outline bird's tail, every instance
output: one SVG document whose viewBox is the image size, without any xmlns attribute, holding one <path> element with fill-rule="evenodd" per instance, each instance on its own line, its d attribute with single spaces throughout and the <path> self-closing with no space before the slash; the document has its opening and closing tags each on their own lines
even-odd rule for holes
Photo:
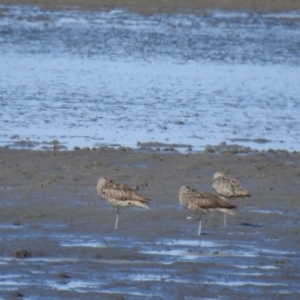
<svg viewBox="0 0 300 300">
<path fill-rule="evenodd" d="M 143 208 L 148 209 L 148 207 L 145 203 L 139 202 L 141 201 L 130 200 L 129 203 L 130 205 L 137 206 Z"/>
<path fill-rule="evenodd" d="M 239 189 L 237 190 L 236 191 L 236 197 L 249 197 L 251 196 L 249 192 L 245 189 Z"/>
<path fill-rule="evenodd" d="M 218 208 L 217 210 L 225 213 L 231 215 L 235 215 L 235 212 L 229 209 L 225 208 Z"/>
</svg>

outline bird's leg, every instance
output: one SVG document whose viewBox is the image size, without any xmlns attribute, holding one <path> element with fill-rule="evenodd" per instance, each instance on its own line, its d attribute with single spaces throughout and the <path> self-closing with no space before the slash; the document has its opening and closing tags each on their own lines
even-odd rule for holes
<svg viewBox="0 0 300 300">
<path fill-rule="evenodd" d="M 201 229 L 202 225 L 201 216 L 200 214 L 199 223 L 198 235 L 201 235 Z"/>
<path fill-rule="evenodd" d="M 119 214 L 119 206 L 117 209 L 117 214 L 116 219 L 115 228 L 116 230 L 118 226 Z"/>
<path fill-rule="evenodd" d="M 224 225 L 227 225 L 227 222 L 226 213 L 224 213 Z"/>
</svg>

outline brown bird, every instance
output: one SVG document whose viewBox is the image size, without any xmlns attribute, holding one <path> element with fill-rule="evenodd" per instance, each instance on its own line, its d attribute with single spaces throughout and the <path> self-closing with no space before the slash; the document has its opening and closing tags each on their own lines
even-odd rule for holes
<svg viewBox="0 0 300 300">
<path fill-rule="evenodd" d="M 219 196 L 227 198 L 236 197 L 250 197 L 250 193 L 240 185 L 240 183 L 235 179 L 230 177 L 226 177 L 224 173 L 220 171 L 219 171 L 214 174 L 213 181 L 213 189 Z M 224 225 L 226 225 L 226 214 L 224 214 Z"/>
<path fill-rule="evenodd" d="M 119 208 L 125 208 L 131 206 L 136 206 L 148 209 L 147 205 L 151 200 L 142 196 L 135 192 L 131 189 L 121 184 L 108 179 L 102 176 L 98 181 L 97 186 L 97 194 L 101 197 L 107 200 L 107 202 L 113 206 L 117 207 L 117 214 L 115 226 L 116 230 L 118 226 L 119 214 Z"/>
<path fill-rule="evenodd" d="M 215 192 L 220 196 L 228 198 L 229 197 L 250 197 L 250 193 L 240 185 L 240 183 L 235 179 L 230 177 L 226 177 L 224 173 L 220 171 L 219 171 L 214 174 L 213 180 L 213 184 L 212 185 Z"/>
<path fill-rule="evenodd" d="M 201 224 L 202 226 L 201 218 L 201 214 L 205 214 L 211 211 L 220 211 L 232 215 L 236 214 L 231 210 L 237 207 L 233 205 L 216 195 L 197 191 L 193 189 L 188 186 L 182 186 L 179 191 L 179 201 L 182 206 L 187 209 L 194 213 L 200 214 L 198 234 L 199 236 L 201 233 Z"/>
</svg>

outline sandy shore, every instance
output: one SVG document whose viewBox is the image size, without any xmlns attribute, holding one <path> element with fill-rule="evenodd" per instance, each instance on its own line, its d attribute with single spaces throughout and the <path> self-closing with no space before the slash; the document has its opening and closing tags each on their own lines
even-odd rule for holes
<svg viewBox="0 0 300 300">
<path fill-rule="evenodd" d="M 210 1 L 198 0 L 154 1 L 142 0 L 122 0 L 124 1 L 116 0 L 89 0 L 85 1 L 79 0 L 56 0 L 52 1 L 46 0 L 1 0 L 0 4 L 15 4 L 26 5 L 31 4 L 44 6 L 48 8 L 54 8 L 60 6 L 79 6 L 83 9 L 94 10 L 110 9 L 116 7 L 121 7 L 130 9 L 130 10 L 145 14 L 168 12 L 191 12 L 195 13 L 200 12 L 204 9 L 214 9 L 237 10 L 251 10 L 261 12 L 273 11 L 274 12 L 292 10 L 300 10 L 300 2 L 291 0 L 284 1 L 278 0 L 257 1 L 253 0 L 214 0 Z"/>
<path fill-rule="evenodd" d="M 100 148 L 96 150 L 50 151 L 13 150 L 1 147 L 0 152 L 1 199 L 5 199 L 6 204 L 11 201 L 15 201 L 20 210 L 26 209 L 23 204 L 32 202 L 31 209 L 37 213 L 50 209 L 55 214 L 59 216 L 61 212 L 50 207 L 53 203 L 64 197 L 77 199 L 74 209 L 78 203 L 88 206 L 92 203 L 97 206 L 95 217 L 99 215 L 99 211 L 104 208 L 109 212 L 110 208 L 97 198 L 95 187 L 98 178 L 103 175 L 127 185 L 131 187 L 138 186 L 141 193 L 154 200 L 152 208 L 157 208 L 161 205 L 172 205 L 180 212 L 178 201 L 178 189 L 185 184 L 211 192 L 212 175 L 218 170 L 222 170 L 236 178 L 240 178 L 243 183 L 251 192 L 253 199 L 240 200 L 242 205 L 250 205 L 257 208 L 277 207 L 281 210 L 291 210 L 294 206 L 299 208 L 298 189 L 300 174 L 300 154 L 274 153 L 222 154 L 197 153 L 193 154 L 167 153 L 163 151 L 145 153 L 123 148 L 119 150 L 108 148 Z M 11 222 L 17 217 L 16 210 L 9 212 L 9 206 L 1 208 L 3 221 Z M 104 221 L 105 226 L 111 226 Z"/>
<path fill-rule="evenodd" d="M 106 148 L 90 151 L 86 150 L 70 151 L 31 151 L 0 148 L 1 245 L 0 249 L 2 276 L 24 276 L 16 282 L 12 289 L 2 293 L 7 298 L 20 294 L 31 297 L 41 295 L 47 299 L 62 299 L 69 297 L 81 299 L 75 287 L 65 285 L 95 279 L 95 290 L 85 291 L 90 299 L 98 299 L 100 292 L 102 299 L 143 299 L 136 296 L 119 298 L 126 289 L 134 289 L 140 293 L 159 295 L 155 299 L 162 299 L 167 296 L 179 298 L 184 295 L 191 297 L 217 297 L 223 289 L 218 285 L 194 284 L 201 278 L 206 281 L 210 278 L 217 281 L 228 275 L 228 280 L 241 280 L 229 270 L 233 264 L 250 265 L 248 273 L 255 267 L 275 268 L 270 280 L 268 270 L 260 276 L 260 280 L 288 284 L 292 300 L 297 298 L 299 262 L 294 254 L 299 252 L 299 215 L 300 209 L 299 194 L 300 160 L 299 154 L 254 153 L 245 155 L 222 154 L 218 155 L 201 153 L 187 155 L 178 153 L 166 154 L 162 152 L 144 153 L 128 150 L 117 150 Z M 178 191 L 181 185 L 188 184 L 198 189 L 210 192 L 213 173 L 218 170 L 222 170 L 239 179 L 252 194 L 252 198 L 231 200 L 238 206 L 236 217 L 228 217 L 228 226 L 222 226 L 223 214 L 217 213 L 204 217 L 202 241 L 212 244 L 225 240 L 227 244 L 210 253 L 204 246 L 199 255 L 199 246 L 193 244 L 181 245 L 180 239 L 189 239 L 196 244 L 198 222 L 195 216 L 189 219 L 190 213 L 179 206 Z M 116 210 L 97 196 L 95 186 L 101 174 L 137 189 L 140 193 L 153 200 L 150 210 L 122 209 L 118 230 L 113 230 Z M 258 293 L 255 298 L 262 299 L 276 294 L 276 289 L 267 284 L 262 286 L 247 289 L 227 286 L 225 299 L 245 297 L 253 292 Z M 257 256 L 246 258 L 231 254 L 239 247 L 245 251 L 258 249 Z M 177 257 L 174 247 L 182 247 L 188 253 L 198 253 L 184 263 L 185 256 L 180 251 Z M 147 277 L 154 269 L 156 276 L 168 276 L 168 282 L 157 281 Z M 27 250 L 31 257 L 25 259 L 13 258 L 18 250 Z M 159 241 L 179 241 L 179 246 L 162 245 L 158 253 Z M 134 279 L 143 274 L 143 280 L 131 281 L 123 279 L 123 272 Z M 92 241 L 98 242 L 104 240 L 108 243 L 105 247 L 88 245 Z M 69 247 L 64 243 L 76 243 L 83 238 L 80 245 Z M 165 251 L 168 267 L 161 260 Z M 35 284 L 35 289 L 26 281 L 27 277 Z M 150 254 L 145 255 L 144 247 L 149 247 Z M 182 285 L 175 274 L 181 274 Z M 224 274 L 224 264 L 229 266 Z M 102 281 L 109 281 L 104 287 Z M 63 288 L 70 292 L 61 292 Z M 111 245 L 117 240 L 118 245 Z"/>
<path fill-rule="evenodd" d="M 105 148 L 68 151 L 47 150 L 43 151 L 15 150 L 3 147 L 0 152 L 0 298 L 7 299 L 109 299 L 197 299 L 205 298 L 248 299 L 299 299 L 300 282 L 299 243 L 299 212 L 300 153 L 275 152 L 271 153 L 229 151 L 225 153 L 196 153 L 184 154 L 159 151 L 138 151 L 124 148 L 120 149 Z M 82 9 L 110 9 L 114 7 L 125 7 L 143 14 L 162 12 L 192 11 L 196 12 L 206 8 L 265 11 L 300 10 L 300 1 L 209 1 L 180 1 L 117 1 L 75 0 L 50 1 L 46 0 L 1 0 L 0 4 L 36 4 L 51 8 L 63 5 L 70 6 L 80 5 Z M 211 192 L 212 175 L 219 169 L 240 180 L 251 193 L 251 198 L 229 200 L 238 206 L 236 217 L 228 217 L 228 226 L 223 226 L 223 214 L 214 213 L 203 218 L 203 236 L 197 237 L 198 220 L 178 204 L 178 189 L 187 184 L 200 190 Z M 96 195 L 96 182 L 102 175 L 136 189 L 143 195 L 153 200 L 149 210 L 126 209 L 121 211 L 118 230 L 113 229 L 117 211 Z"/>
</svg>

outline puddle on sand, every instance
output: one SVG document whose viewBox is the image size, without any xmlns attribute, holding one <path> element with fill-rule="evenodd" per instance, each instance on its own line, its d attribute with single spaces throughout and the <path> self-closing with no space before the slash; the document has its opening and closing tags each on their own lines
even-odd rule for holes
<svg viewBox="0 0 300 300">
<path fill-rule="evenodd" d="M 261 248 L 262 249 L 257 249 L 258 252 L 262 255 L 268 253 L 266 254 L 282 255 L 295 255 L 300 253 L 298 252 L 294 252 L 290 251 L 280 250 L 271 249 Z"/>
<path fill-rule="evenodd" d="M 179 246 L 192 246 L 211 247 L 217 247 L 226 246 L 226 244 L 221 242 L 210 241 L 196 240 L 189 240 L 177 239 L 179 240 L 173 239 L 164 239 L 162 240 L 156 240 L 155 243 L 157 245 Z"/>
<path fill-rule="evenodd" d="M 144 264 L 165 265 L 169 265 L 173 263 L 174 262 L 166 261 L 158 261 L 152 262 L 154 261 L 141 260 L 119 259 L 88 259 L 66 258 L 44 257 L 36 258 L 30 257 L 23 259 L 12 257 L 4 257 L 0 258 L 0 265 L 7 265 L 11 262 L 14 261 L 14 263 L 19 262 L 20 264 L 24 264 L 32 262 L 37 263 L 49 263 L 47 264 L 56 263 L 88 263 L 92 262 L 93 263 L 118 265 L 135 264 Z M 41 274 L 44 272 L 32 271 L 33 274 Z"/>
<path fill-rule="evenodd" d="M 140 293 L 136 291 L 116 290 L 114 287 L 114 290 L 105 290 L 101 288 L 101 283 L 97 281 L 97 282 L 89 280 L 79 280 L 69 279 L 64 282 L 62 280 L 61 282 L 50 280 L 45 281 L 39 285 L 40 287 L 49 288 L 52 290 L 63 291 L 71 291 L 79 293 L 84 294 L 91 292 L 96 292 L 100 294 L 122 294 L 134 296 L 152 297 L 156 295 L 152 293 Z M 14 290 L 18 287 L 23 286 L 29 286 L 34 284 L 26 283 L 21 283 L 18 281 L 9 280 L 1 281 L 1 289 L 3 290 L 10 291 Z M 7 276 L 8 278 L 12 276 Z"/>
<path fill-rule="evenodd" d="M 241 211 L 246 212 L 264 214 L 275 214 L 287 216 L 293 216 L 298 215 L 299 211 L 296 207 L 294 210 L 278 209 L 260 208 L 255 208 L 251 206 L 243 206 L 245 207 L 241 207 Z"/>
<path fill-rule="evenodd" d="M 212 285 L 216 285 L 233 286 L 241 286 L 248 285 L 263 286 L 267 287 L 268 286 L 288 286 L 288 284 L 280 282 L 273 283 L 275 282 L 265 282 L 259 281 L 261 282 L 249 281 L 238 281 L 240 280 L 232 281 L 217 281 L 219 280 L 211 282 L 210 281 L 202 282 L 202 284 Z"/>
<path fill-rule="evenodd" d="M 127 277 L 129 280 L 134 281 L 161 281 L 165 282 L 184 283 L 198 283 L 198 281 L 196 281 L 194 282 L 187 279 L 178 278 L 178 277 L 164 275 L 148 274 L 135 274 Z"/>
<path fill-rule="evenodd" d="M 247 271 L 247 273 L 241 272 L 236 272 L 231 274 L 234 276 L 264 276 L 265 274 L 261 272 L 252 273 L 248 273 Z M 229 272 L 228 274 L 230 274 Z"/>
<path fill-rule="evenodd" d="M 283 213 L 283 212 L 279 210 L 275 210 L 261 209 L 256 209 L 246 208 L 248 209 L 243 208 L 242 210 L 249 211 L 251 211 L 251 213 L 255 213 L 268 214 L 278 214 L 282 215 Z"/>
<path fill-rule="evenodd" d="M 253 266 L 249 265 L 235 265 L 232 267 L 243 269 L 248 269 L 255 268 L 267 270 L 274 270 L 279 268 L 271 265 L 259 266 L 253 265 L 255 266 L 251 265 Z"/>
<path fill-rule="evenodd" d="M 18 286 L 22 286 L 33 285 L 33 283 L 31 284 L 27 282 L 22 282 L 20 279 L 16 281 L 10 280 L 1 280 L 1 285 L 0 283 L 1 289 L 5 287 L 4 286 L 8 287 L 11 286 L 17 287 Z"/>
<path fill-rule="evenodd" d="M 122 248 L 125 248 L 123 241 L 124 240 L 120 238 L 102 237 L 104 236 L 98 238 L 92 239 L 88 236 L 68 235 L 54 235 L 53 237 L 59 240 L 64 242 L 60 242 L 60 246 L 69 247 L 75 246 L 80 247 L 105 247 L 118 245 L 122 245 Z M 165 239 L 149 241 L 137 241 L 131 238 L 131 243 L 128 243 L 127 249 L 137 244 L 142 246 L 144 245 L 147 247 L 152 244 L 163 246 L 193 246 L 198 247 L 196 246 L 207 247 L 218 247 L 227 246 L 227 243 L 223 242 L 210 241 L 206 240 L 202 240 L 194 239 L 196 240 L 173 239 Z"/>
<path fill-rule="evenodd" d="M 0 229 L 19 229 L 24 228 L 24 226 L 20 224 L 21 225 L 7 224 L 0 224 Z"/>
<path fill-rule="evenodd" d="M 66 247 L 84 247 L 99 248 L 103 248 L 108 247 L 105 244 L 94 241 L 90 241 L 86 242 L 81 241 L 75 242 L 77 241 L 71 241 L 73 242 L 69 242 L 61 243 L 61 246 Z"/>
<path fill-rule="evenodd" d="M 37 257 L 27 257 L 23 259 L 12 257 L 1 257 L 0 260 L 0 264 L 7 264 L 13 261 L 16 262 L 20 262 L 20 264 L 25 264 L 28 262 L 40 262 L 49 263 L 68 262 L 72 263 L 82 261 L 81 259 L 71 258 L 61 258 Z M 97 261 L 96 259 L 94 260 L 89 260 L 92 261 Z"/>
<path fill-rule="evenodd" d="M 139 243 L 135 240 L 131 240 L 131 243 L 124 245 L 123 239 L 119 238 L 103 237 L 104 236 L 97 238 L 94 239 L 89 236 L 61 235 L 54 235 L 54 238 L 59 240 L 61 246 L 66 247 L 81 247 L 102 248 L 113 247 L 130 248 L 135 244 Z"/>
<path fill-rule="evenodd" d="M 78 292 L 83 293 L 89 292 L 89 290 L 100 289 L 100 285 L 98 281 L 98 283 L 90 281 L 78 280 L 70 279 L 72 280 L 66 281 L 68 282 L 59 283 L 55 281 L 50 281 L 46 282 L 46 285 L 52 288 L 52 289 L 70 291 L 74 291 Z"/>
<path fill-rule="evenodd" d="M 174 262 L 160 261 L 155 261 L 157 262 L 142 260 L 133 260 L 115 259 L 97 259 L 98 264 L 99 263 L 112 264 L 120 265 L 125 264 L 123 265 L 130 264 L 150 264 L 165 265 L 169 265 L 173 263 Z"/>
<path fill-rule="evenodd" d="M 140 253 L 154 255 L 176 256 L 183 258 L 187 260 L 193 260 L 196 258 L 219 257 L 255 257 L 259 256 L 254 252 L 250 252 L 226 251 L 217 251 L 199 252 L 189 251 L 178 249 L 174 249 L 176 250 L 146 250 L 140 251 Z"/>
<path fill-rule="evenodd" d="M 20 278 L 23 276 L 19 275 L 15 275 L 12 274 L 8 275 L 0 275 L 0 277 L 1 283 L 3 279 L 5 280 L 9 278 Z"/>
<path fill-rule="evenodd" d="M 51 238 L 59 242 L 62 247 L 85 247 L 98 248 L 102 248 L 107 247 L 105 239 L 102 237 L 98 239 L 94 238 L 90 238 L 92 237 L 87 235 L 83 235 L 63 234 L 53 234 L 52 233 Z"/>
<path fill-rule="evenodd" d="M 60 242 L 60 245 L 64 247 L 93 247 L 97 248 L 97 247 L 101 248 L 111 246 L 122 245 L 122 249 L 125 247 L 122 239 L 116 238 L 106 237 L 102 237 L 98 239 L 92 239 L 88 236 L 61 235 L 55 235 L 54 237 L 55 239 L 64 240 L 64 242 Z M 148 247 L 148 246 L 153 244 L 163 246 L 193 246 L 198 247 L 196 246 L 207 247 L 216 247 L 227 246 L 226 242 L 204 241 L 196 239 L 195 240 L 173 239 L 169 239 L 155 240 L 150 242 L 146 241 L 136 241 L 131 239 L 131 243 L 128 243 L 127 249 L 128 248 L 132 247 L 134 244 Z"/>
<path fill-rule="evenodd" d="M 199 284 L 199 280 L 194 281 L 187 278 L 186 279 L 177 277 L 175 276 L 159 275 L 155 274 L 136 274 L 128 276 L 126 278 L 132 281 L 157 281 L 170 282 L 188 284 Z M 212 281 L 201 281 L 201 284 L 215 285 L 234 286 L 242 286 L 246 285 L 263 286 L 288 286 L 288 284 L 284 283 L 274 283 L 258 281 L 246 280 L 223 280 L 225 281 L 218 280 L 214 280 Z M 254 275 L 256 274 L 243 274 L 246 276 L 257 276 L 264 275 L 259 273 L 260 274 Z M 232 274 L 235 275 L 241 275 L 239 274 Z"/>
<path fill-rule="evenodd" d="M 119 289 L 118 290 L 114 289 L 113 291 L 111 290 L 100 289 L 102 290 L 98 292 L 101 294 L 119 294 L 131 296 L 140 296 L 144 298 L 144 297 L 151 298 L 159 297 L 162 295 L 156 295 L 155 293 L 151 293 L 143 292 L 142 293 L 136 292 L 131 291 L 131 292 L 125 290 Z"/>
<path fill-rule="evenodd" d="M 248 246 L 243 244 L 230 245 L 236 249 L 234 250 L 220 251 L 220 247 L 228 247 L 228 243 L 205 240 L 164 239 L 148 242 L 133 241 L 128 244 L 127 248 L 131 248 L 134 244 L 138 245 L 142 248 L 138 252 L 143 254 L 165 256 L 178 256 L 180 259 L 193 260 L 206 257 L 257 257 L 265 254 L 274 255 L 294 255 L 298 253 L 294 252 L 276 249 L 260 248 L 252 248 L 252 252 L 247 250 Z M 71 235 L 63 235 L 58 238 L 64 240 L 64 242 L 60 242 L 61 247 L 84 247 L 99 248 L 116 247 L 120 245 L 124 248 L 122 240 L 117 238 L 111 238 L 107 237 L 100 239 L 91 239 L 87 236 L 76 237 Z M 154 244 L 159 247 L 163 247 L 168 246 L 173 248 L 153 250 L 152 246 Z M 211 251 L 200 251 L 204 248 L 211 248 Z M 185 247 L 190 247 L 193 249 L 182 249 Z M 236 250 L 238 248 L 242 248 L 242 250 Z"/>
</svg>

